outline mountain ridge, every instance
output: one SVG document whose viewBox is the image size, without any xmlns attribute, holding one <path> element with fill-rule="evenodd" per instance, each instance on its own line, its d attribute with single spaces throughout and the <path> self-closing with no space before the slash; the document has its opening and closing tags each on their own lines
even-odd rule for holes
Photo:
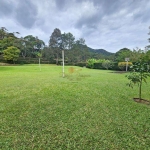
<svg viewBox="0 0 150 150">
<path fill-rule="evenodd" d="M 101 54 L 107 56 L 114 55 L 116 53 L 108 52 L 107 50 L 103 49 L 95 49 L 88 47 L 89 51 L 93 53 Z"/>
</svg>

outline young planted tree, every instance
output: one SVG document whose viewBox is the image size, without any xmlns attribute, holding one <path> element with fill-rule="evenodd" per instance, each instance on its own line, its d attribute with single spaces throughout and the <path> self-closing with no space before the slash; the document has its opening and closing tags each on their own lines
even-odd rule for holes
<svg viewBox="0 0 150 150">
<path fill-rule="evenodd" d="M 142 83 L 145 82 L 146 84 L 146 80 L 149 76 L 150 78 L 150 69 L 148 64 L 146 63 L 141 59 L 140 58 L 139 62 L 138 62 L 134 65 L 131 67 L 132 71 L 129 75 L 126 76 L 129 80 L 130 81 L 127 85 L 132 88 L 133 88 L 134 85 L 138 85 L 139 89 L 139 98 L 140 102 L 142 98 L 141 99 L 142 87 Z"/>
</svg>

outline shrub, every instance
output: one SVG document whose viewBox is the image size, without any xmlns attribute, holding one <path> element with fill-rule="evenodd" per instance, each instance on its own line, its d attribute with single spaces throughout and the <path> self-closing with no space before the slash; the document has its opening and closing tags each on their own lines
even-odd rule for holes
<svg viewBox="0 0 150 150">
<path fill-rule="evenodd" d="M 118 66 L 118 62 L 112 62 L 112 68 L 111 66 L 110 70 L 114 70 L 119 71 L 120 69 Z"/>
<path fill-rule="evenodd" d="M 88 64 L 85 62 L 79 62 L 74 65 L 81 67 L 84 67 Z"/>
<path fill-rule="evenodd" d="M 20 50 L 16 47 L 12 46 L 8 47 L 5 51 L 4 49 L 3 54 L 4 52 L 3 56 L 5 60 L 14 62 L 15 64 L 15 60 L 16 62 L 19 57 Z"/>
<path fill-rule="evenodd" d="M 87 62 L 87 67 L 90 68 L 94 68 L 94 63 L 98 62 L 97 61 L 96 59 L 88 59 Z"/>
<path fill-rule="evenodd" d="M 102 67 L 108 70 L 110 68 L 112 68 L 112 64 L 113 65 L 111 61 L 109 60 L 104 60 L 106 61 L 102 62 Z"/>
<path fill-rule="evenodd" d="M 102 64 L 102 62 L 97 62 L 93 64 L 93 69 L 103 69 Z"/>
<path fill-rule="evenodd" d="M 130 67 L 131 66 L 133 65 L 132 62 L 127 62 L 129 63 L 125 62 L 120 62 L 119 61 L 118 66 L 122 71 L 126 69 L 126 65 Z"/>
<path fill-rule="evenodd" d="M 67 62 L 69 63 L 65 63 L 65 66 L 75 66 L 75 63 L 71 62 Z"/>
<path fill-rule="evenodd" d="M 97 69 L 101 69 L 103 67 L 100 67 L 100 64 L 106 60 L 104 59 L 97 59 L 99 60 L 95 59 L 91 59 L 87 60 L 87 67 L 90 68 Z M 96 63 L 101 63 L 99 64 L 94 64 Z M 101 64 L 101 66 L 102 66 L 102 65 Z"/>
</svg>

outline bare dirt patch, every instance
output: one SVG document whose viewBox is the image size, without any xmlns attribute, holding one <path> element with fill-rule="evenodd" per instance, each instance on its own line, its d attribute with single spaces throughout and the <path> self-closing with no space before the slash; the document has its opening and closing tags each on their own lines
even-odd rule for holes
<svg viewBox="0 0 150 150">
<path fill-rule="evenodd" d="M 134 101 L 138 103 L 147 104 L 145 105 L 150 105 L 150 101 L 144 99 L 134 98 L 133 99 Z"/>
</svg>

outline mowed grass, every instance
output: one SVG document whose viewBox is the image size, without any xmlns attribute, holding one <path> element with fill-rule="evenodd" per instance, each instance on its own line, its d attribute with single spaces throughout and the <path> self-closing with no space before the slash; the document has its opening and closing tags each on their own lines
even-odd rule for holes
<svg viewBox="0 0 150 150">
<path fill-rule="evenodd" d="M 69 67 L 65 67 L 66 77 L 62 79 L 62 66 L 42 65 L 40 72 L 38 65 L 26 65 L 22 66 L 0 66 L 0 149 L 5 150 L 22 150 L 26 149 L 45 150 L 100 150 L 128 150 L 146 150 L 150 149 L 150 106 L 137 103 L 132 100 L 133 97 L 138 97 L 138 87 L 131 89 L 125 85 L 129 81 L 125 78 L 125 74 L 112 73 L 112 71 L 96 70 L 88 69 L 86 68 L 74 67 L 75 71 L 74 73 L 69 73 L 68 70 Z M 143 84 L 142 98 L 150 100 L 150 79 L 148 79 L 148 84 Z"/>
</svg>

